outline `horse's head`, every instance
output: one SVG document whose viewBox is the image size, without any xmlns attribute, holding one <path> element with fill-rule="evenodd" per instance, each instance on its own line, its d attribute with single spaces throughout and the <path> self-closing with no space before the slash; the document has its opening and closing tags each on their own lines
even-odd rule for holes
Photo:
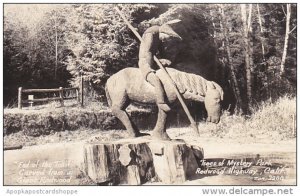
<svg viewBox="0 0 300 196">
<path fill-rule="evenodd" d="M 205 107 L 207 111 L 208 116 L 207 118 L 207 122 L 219 123 L 221 114 L 221 102 L 223 99 L 223 94 L 224 94 L 222 89 L 217 83 L 210 81 L 207 82 L 207 87 L 205 96 L 204 101 Z"/>
</svg>

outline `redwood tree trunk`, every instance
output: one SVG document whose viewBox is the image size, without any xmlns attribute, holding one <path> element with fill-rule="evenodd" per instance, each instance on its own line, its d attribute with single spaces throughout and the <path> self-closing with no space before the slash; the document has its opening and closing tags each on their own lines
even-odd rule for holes
<svg viewBox="0 0 300 196">
<path fill-rule="evenodd" d="M 245 4 L 241 4 L 240 6 L 241 8 L 241 12 L 243 27 L 243 37 L 245 48 L 244 52 L 245 58 L 246 77 L 247 91 L 247 95 L 248 107 L 247 107 L 249 110 L 249 105 L 251 104 L 252 98 L 252 83 L 251 64 L 252 59 L 251 58 L 251 51 L 249 37 L 249 30 L 251 26 L 252 25 L 248 26 L 247 21 L 247 9 Z M 250 17 L 250 21 L 248 17 L 248 23 L 251 22 L 251 18 Z M 249 10 L 249 14 L 251 11 L 252 10 Z"/>
</svg>

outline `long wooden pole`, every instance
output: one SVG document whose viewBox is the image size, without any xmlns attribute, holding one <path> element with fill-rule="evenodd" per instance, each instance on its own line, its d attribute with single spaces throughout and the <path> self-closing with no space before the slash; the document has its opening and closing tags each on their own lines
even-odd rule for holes
<svg viewBox="0 0 300 196">
<path fill-rule="evenodd" d="M 186 105 L 180 93 L 179 92 L 175 82 L 172 79 L 165 68 L 160 62 L 158 58 L 154 55 L 154 60 L 166 76 L 166 77 L 168 80 L 172 85 L 173 86 L 176 93 L 177 97 L 181 104 L 190 122 L 192 127 L 199 136 L 200 134 L 198 128 Z M 123 14 L 119 9 L 118 7 L 115 7 L 116 10 L 121 17 L 127 25 L 140 41 L 143 42 L 142 38 L 132 25 L 129 22 Z"/>
</svg>

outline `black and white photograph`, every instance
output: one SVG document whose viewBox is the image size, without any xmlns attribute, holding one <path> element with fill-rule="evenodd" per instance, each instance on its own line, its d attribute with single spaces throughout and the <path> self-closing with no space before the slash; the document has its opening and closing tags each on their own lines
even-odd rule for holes
<svg viewBox="0 0 300 196">
<path fill-rule="evenodd" d="M 297 3 L 200 3 L 95 3 L 41 3 L 3 3 L 3 54 L 2 78 L 3 114 L 2 118 L 3 146 L 3 186 L 94 186 L 145 185 L 164 186 L 168 185 L 197 186 L 297 186 L 297 180 L 297 42 Z"/>
</svg>

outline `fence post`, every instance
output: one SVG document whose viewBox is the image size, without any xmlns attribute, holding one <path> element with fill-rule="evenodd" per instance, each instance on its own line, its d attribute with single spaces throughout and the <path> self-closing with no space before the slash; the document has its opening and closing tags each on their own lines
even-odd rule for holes
<svg viewBox="0 0 300 196">
<path fill-rule="evenodd" d="M 18 90 L 18 109 L 22 109 L 22 87 L 19 87 Z"/>
<path fill-rule="evenodd" d="M 84 92 L 83 83 L 83 77 L 81 74 L 80 83 L 80 100 L 81 104 L 80 102 L 82 108 L 84 104 L 83 96 L 84 98 L 83 93 L 84 93 L 83 90 Z"/>
<path fill-rule="evenodd" d="M 80 104 L 80 97 L 79 93 L 80 87 L 76 88 L 76 95 L 78 104 Z"/>
<path fill-rule="evenodd" d="M 61 105 L 62 106 L 64 106 L 63 95 L 63 87 L 59 87 L 60 91 L 59 90 L 59 94 Z"/>
</svg>

